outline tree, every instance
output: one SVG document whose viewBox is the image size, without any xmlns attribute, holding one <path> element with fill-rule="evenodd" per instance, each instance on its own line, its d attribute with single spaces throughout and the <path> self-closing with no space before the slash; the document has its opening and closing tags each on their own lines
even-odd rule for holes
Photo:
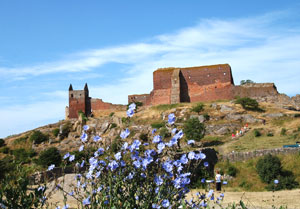
<svg viewBox="0 0 300 209">
<path fill-rule="evenodd" d="M 31 135 L 30 137 L 30 141 L 31 141 L 35 144 L 39 144 L 45 141 L 48 141 L 49 137 L 41 132 L 42 131 L 36 130 L 38 131 L 34 131 Z"/>
<path fill-rule="evenodd" d="M 52 164 L 56 164 L 54 165 L 59 166 L 62 160 L 62 158 L 60 154 L 58 149 L 55 147 L 51 147 L 41 152 L 38 160 L 38 164 L 43 165 L 41 166 L 46 167 Z"/>
<path fill-rule="evenodd" d="M 247 97 L 243 97 L 245 98 L 240 98 L 236 99 L 235 103 L 238 104 L 240 104 L 245 110 L 249 110 L 258 111 L 262 109 L 260 108 L 259 107 L 259 103 L 254 99 L 249 98 Z"/>
<path fill-rule="evenodd" d="M 256 83 L 251 80 L 247 79 L 248 80 L 242 80 L 240 81 L 240 85 L 250 84 L 251 83 Z"/>
<path fill-rule="evenodd" d="M 204 137 L 205 133 L 205 128 L 203 123 L 199 123 L 201 122 L 196 118 L 190 118 L 189 121 L 188 119 L 184 125 L 184 132 L 188 140 L 189 139 L 194 139 L 195 141 L 199 141 Z"/>
<path fill-rule="evenodd" d="M 277 156 L 273 156 L 270 154 L 267 155 L 263 157 L 264 158 L 259 159 L 256 165 L 256 169 L 262 181 L 269 184 L 270 183 L 275 179 L 280 176 L 281 172 L 282 169 L 280 160 Z"/>
</svg>

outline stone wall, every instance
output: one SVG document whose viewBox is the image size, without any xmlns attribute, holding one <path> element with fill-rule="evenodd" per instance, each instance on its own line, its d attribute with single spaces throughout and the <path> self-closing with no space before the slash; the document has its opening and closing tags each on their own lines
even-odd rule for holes
<svg viewBox="0 0 300 209">
<path fill-rule="evenodd" d="M 96 99 L 92 98 L 91 101 L 91 107 L 92 111 L 105 110 L 126 110 L 126 105 L 118 105 L 110 103 L 105 102 L 104 103 L 102 99 Z"/>
<path fill-rule="evenodd" d="M 278 95 L 278 92 L 276 87 L 274 83 L 255 83 L 251 84 L 248 84 L 236 86 L 233 89 L 233 94 L 234 96 L 245 97 L 258 98 L 268 96 L 273 96 Z"/>
<path fill-rule="evenodd" d="M 86 113 L 86 95 L 84 90 L 78 90 L 74 91 L 69 91 L 69 113 L 68 117 L 71 118 L 78 118 L 78 112 L 81 111 L 85 113 Z"/>
<path fill-rule="evenodd" d="M 143 104 L 143 105 L 147 106 L 151 104 L 151 101 L 150 94 L 142 94 L 138 95 L 136 94 L 134 95 L 128 95 L 128 104 L 134 102 L 142 102 Z"/>
<path fill-rule="evenodd" d="M 269 154 L 275 155 L 282 154 L 292 154 L 297 153 L 300 151 L 300 147 L 296 148 L 283 148 L 269 149 L 259 150 L 247 152 L 233 152 L 226 155 L 221 156 L 221 159 L 224 160 L 229 160 L 230 162 L 243 161 L 258 157 L 260 157 Z"/>
</svg>

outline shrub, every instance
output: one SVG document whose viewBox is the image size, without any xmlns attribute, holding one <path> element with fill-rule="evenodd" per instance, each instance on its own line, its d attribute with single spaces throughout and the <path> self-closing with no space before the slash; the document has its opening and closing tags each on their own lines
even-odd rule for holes
<svg viewBox="0 0 300 209">
<path fill-rule="evenodd" d="M 196 118 L 191 118 L 185 122 L 183 131 L 184 131 L 185 134 L 187 139 L 194 139 L 195 141 L 199 141 L 204 137 L 205 133 L 205 128 L 203 123 L 200 123 L 198 119 Z"/>
<path fill-rule="evenodd" d="M 28 136 L 24 136 L 26 137 L 21 137 L 14 140 L 13 143 L 15 145 L 25 143 L 27 142 Z"/>
<path fill-rule="evenodd" d="M 287 129 L 283 128 L 282 127 L 280 134 L 282 136 L 286 135 Z"/>
<path fill-rule="evenodd" d="M 41 131 L 37 130 L 38 131 L 34 131 L 31 135 L 29 139 L 35 144 L 39 144 L 45 141 L 49 141 L 47 140 L 49 139 L 47 135 L 43 134 Z"/>
<path fill-rule="evenodd" d="M 207 122 L 210 118 L 211 117 L 207 114 L 209 113 L 204 113 L 203 116 Z"/>
<path fill-rule="evenodd" d="M 249 83 L 254 83 L 252 80 L 248 79 L 246 80 L 242 80 L 240 81 L 240 85 L 251 84 Z"/>
<path fill-rule="evenodd" d="M 143 142 L 147 142 L 148 140 L 148 135 L 145 133 L 141 133 L 139 137 L 139 139 L 143 141 Z"/>
<path fill-rule="evenodd" d="M 110 127 L 110 129 L 112 129 L 118 126 L 117 125 L 116 123 L 112 123 Z"/>
<path fill-rule="evenodd" d="M 38 163 L 38 164 L 44 166 L 42 167 L 46 167 L 52 164 L 56 164 L 54 165 L 59 166 L 61 162 L 62 158 L 60 154 L 58 149 L 55 147 L 51 147 L 41 152 L 39 156 Z"/>
<path fill-rule="evenodd" d="M 262 109 L 259 108 L 259 106 L 258 102 L 254 99 L 253 99 L 246 97 L 244 98 L 240 98 L 236 99 L 235 103 L 238 104 L 239 104 L 246 110 L 258 111 Z"/>
<path fill-rule="evenodd" d="M 256 129 L 255 128 L 253 132 L 255 137 L 257 137 L 261 136 L 261 134 L 259 130 Z"/>
<path fill-rule="evenodd" d="M 161 127 L 159 134 L 163 139 L 167 137 L 170 137 L 171 135 L 171 134 L 167 128 L 163 127 L 162 129 Z"/>
<path fill-rule="evenodd" d="M 159 129 L 160 128 L 165 126 L 165 123 L 163 122 L 154 122 L 156 123 L 152 123 L 151 126 L 153 128 Z"/>
<path fill-rule="evenodd" d="M 8 154 L 10 150 L 8 147 L 4 147 L 0 148 L 0 153 Z"/>
<path fill-rule="evenodd" d="M 0 160 L 0 181 L 5 177 L 6 173 L 7 173 L 12 170 L 12 169 L 14 166 L 13 159 L 10 157 L 6 157 Z M 0 189 L 1 191 L 1 187 Z"/>
<path fill-rule="evenodd" d="M 89 119 L 87 118 L 85 113 L 80 110 L 79 112 L 78 110 L 78 116 L 82 117 L 82 120 L 85 122 Z"/>
<path fill-rule="evenodd" d="M 233 177 L 236 177 L 237 171 L 238 171 L 236 167 L 230 164 L 229 164 L 226 169 L 226 173 L 229 175 Z"/>
<path fill-rule="evenodd" d="M 269 184 L 270 183 L 280 175 L 282 169 L 280 160 L 277 156 L 273 156 L 270 154 L 267 155 L 263 157 L 264 158 L 259 159 L 256 165 L 256 169 L 261 180 L 264 182 Z"/>
<path fill-rule="evenodd" d="M 109 117 L 111 117 L 116 113 L 113 112 L 112 111 L 109 115 Z"/>
<path fill-rule="evenodd" d="M 5 143 L 4 139 L 0 138 L 0 147 L 4 146 L 5 144 Z"/>
<path fill-rule="evenodd" d="M 273 137 L 275 135 L 271 132 L 268 132 L 267 135 L 269 137 Z"/>
<path fill-rule="evenodd" d="M 28 163 L 30 162 L 30 158 L 32 158 L 36 154 L 34 150 L 33 149 L 29 150 L 25 150 L 24 148 L 19 148 L 21 149 L 16 149 L 11 151 L 12 153 L 15 157 L 15 161 L 18 163 Z"/>
<path fill-rule="evenodd" d="M 72 126 L 73 125 L 69 122 L 65 123 L 62 127 L 61 134 L 60 133 L 61 138 L 65 138 L 68 137 L 69 132 L 70 133 Z"/>
<path fill-rule="evenodd" d="M 198 103 L 198 104 L 193 107 L 192 107 L 191 111 L 194 112 L 198 113 L 198 114 L 204 110 L 204 104 L 202 103 Z"/>
<path fill-rule="evenodd" d="M 56 137 L 58 136 L 59 132 L 59 128 L 56 128 L 52 130 L 52 134 Z"/>
</svg>

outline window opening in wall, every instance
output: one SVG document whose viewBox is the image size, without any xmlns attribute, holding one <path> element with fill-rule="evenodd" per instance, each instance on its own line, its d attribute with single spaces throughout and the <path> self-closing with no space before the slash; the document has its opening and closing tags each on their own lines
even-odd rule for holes
<svg viewBox="0 0 300 209">
<path fill-rule="evenodd" d="M 71 98 L 73 98 L 73 94 L 71 94 Z"/>
<path fill-rule="evenodd" d="M 211 76 L 209 75 L 208 73 L 207 77 Z"/>
<path fill-rule="evenodd" d="M 226 75 L 226 72 L 222 73 L 225 75 Z"/>
</svg>

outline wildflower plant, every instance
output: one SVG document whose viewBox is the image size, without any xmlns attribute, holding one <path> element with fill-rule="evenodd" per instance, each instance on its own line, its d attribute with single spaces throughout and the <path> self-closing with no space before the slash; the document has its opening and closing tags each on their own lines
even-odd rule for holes
<svg viewBox="0 0 300 209">
<path fill-rule="evenodd" d="M 174 130 L 172 138 L 168 141 L 164 141 L 162 137 L 152 132 L 152 143 L 147 143 L 143 144 L 140 140 L 136 139 L 130 144 L 126 140 L 130 133 L 129 127 L 120 133 L 122 144 L 115 153 L 107 147 L 97 147 L 96 150 L 88 160 L 80 159 L 73 159 L 76 157 L 68 153 L 64 156 L 64 162 L 72 161 L 81 162 L 76 164 L 79 171 L 83 166 L 85 171 L 76 175 L 75 182 L 71 195 L 60 186 L 56 187 L 64 191 L 65 199 L 70 196 L 78 201 L 78 208 L 131 208 L 178 208 L 183 207 L 188 208 L 201 207 L 205 205 L 208 199 L 202 196 L 195 202 L 191 205 L 185 202 L 186 195 L 189 191 L 188 187 L 191 182 L 193 174 L 189 172 L 191 166 L 198 166 L 206 157 L 205 153 L 197 152 L 192 152 L 178 156 L 174 151 L 180 140 L 184 134 L 182 130 Z M 82 144 L 79 149 L 80 153 L 90 145 L 96 146 L 101 137 L 97 137 L 97 141 L 85 131 L 89 129 L 86 125 L 81 137 Z M 128 117 L 132 117 L 134 113 L 135 105 L 131 104 L 127 112 Z M 174 125 L 176 118 L 172 112 L 168 118 L 169 125 Z M 64 206 L 57 206 L 57 208 L 66 207 L 66 200 Z"/>
</svg>

